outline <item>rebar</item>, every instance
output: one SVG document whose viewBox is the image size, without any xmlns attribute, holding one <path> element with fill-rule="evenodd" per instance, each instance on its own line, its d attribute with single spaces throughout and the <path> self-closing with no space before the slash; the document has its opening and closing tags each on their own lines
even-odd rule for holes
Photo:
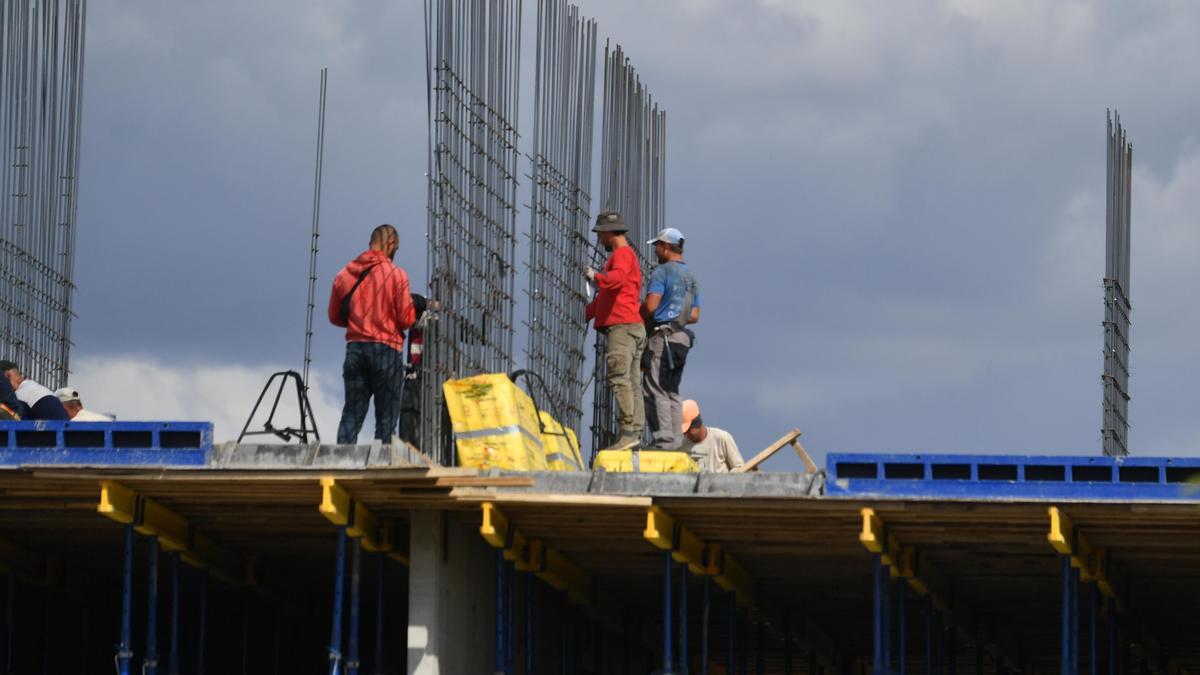
<svg viewBox="0 0 1200 675">
<path fill-rule="evenodd" d="M 1103 281 L 1105 293 L 1103 401 L 1103 422 L 1102 433 L 1103 453 L 1108 456 L 1124 457 L 1129 454 L 1128 429 L 1130 326 L 1130 265 L 1132 144 L 1128 140 L 1117 113 L 1110 111 L 1108 115 L 1107 135 L 1106 230 L 1106 269 Z"/>
<path fill-rule="evenodd" d="M 659 231 L 665 224 L 666 113 L 658 107 L 634 70 L 620 45 L 606 43 L 605 57 L 601 170 L 601 209 L 620 211 L 628 227 L 627 238 L 639 256 L 644 280 L 649 277 L 652 248 L 646 242 L 648 237 Z M 617 411 L 611 389 L 607 384 L 604 335 L 598 333 L 595 345 L 593 420 L 591 428 L 593 453 L 613 442 L 618 434 Z M 593 247 L 593 265 L 601 265 L 606 253 L 598 247 Z"/>
<path fill-rule="evenodd" d="M 421 449 L 444 465 L 453 465 L 454 457 L 442 388 L 444 381 L 479 373 L 508 372 L 512 367 L 518 162 L 517 131 L 522 0 L 425 0 L 425 20 L 429 115 L 428 290 L 436 304 L 435 318 L 426 322 L 421 380 Z"/>
<path fill-rule="evenodd" d="M 25 375 L 52 388 L 65 384 L 68 379 L 79 171 L 86 0 L 5 0 L 0 7 L 0 182 L 0 349 L 4 357 L 20 364 Z"/>
<path fill-rule="evenodd" d="M 577 7 L 562 0 L 538 0 L 534 118 L 530 215 L 528 346 L 526 352 L 529 369 L 540 375 L 561 424 L 578 431 L 582 422 L 583 372 L 587 328 L 586 313 L 585 271 L 592 258 L 589 240 L 597 34 L 596 21 L 581 18 Z"/>
<path fill-rule="evenodd" d="M 327 83 L 327 68 L 321 68 L 320 75 L 319 107 L 316 144 L 316 151 L 310 255 L 306 325 L 302 385 L 306 391 L 309 386 L 309 375 L 311 359 L 311 348 L 313 332 L 313 319 L 315 308 L 315 293 L 317 277 L 317 258 L 319 250 L 319 226 L 323 163 L 323 156 Z"/>
</svg>

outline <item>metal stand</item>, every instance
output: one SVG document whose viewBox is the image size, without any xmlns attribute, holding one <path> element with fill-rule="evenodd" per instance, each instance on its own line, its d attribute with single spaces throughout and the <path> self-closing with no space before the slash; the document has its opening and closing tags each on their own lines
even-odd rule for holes
<svg viewBox="0 0 1200 675">
<path fill-rule="evenodd" d="M 308 443 L 310 434 L 316 442 L 320 439 L 311 405 L 307 393 L 307 389 L 300 374 L 293 370 L 275 372 L 270 376 L 259 397 L 238 438 L 239 444 L 245 436 L 264 435 L 273 435 L 285 441 L 290 441 L 297 437 L 301 443 Z M 300 428 L 286 427 L 278 429 L 273 426 L 273 419 L 289 379 L 293 380 L 295 384 L 300 418 Z M 268 391 L 277 378 L 281 378 L 279 383 L 270 412 L 261 430 L 247 431 Z"/>
</svg>

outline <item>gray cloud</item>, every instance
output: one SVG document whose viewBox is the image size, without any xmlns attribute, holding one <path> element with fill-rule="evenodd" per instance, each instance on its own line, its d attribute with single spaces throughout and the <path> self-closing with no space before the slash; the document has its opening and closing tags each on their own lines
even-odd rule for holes
<svg viewBox="0 0 1200 675">
<path fill-rule="evenodd" d="M 1191 454 L 1200 440 L 1190 383 L 1197 376 L 1196 312 L 1191 311 L 1200 163 L 1193 122 L 1200 112 L 1198 8 L 1189 3 L 993 2 L 954 0 L 896 3 L 682 0 L 647 3 L 624 1 L 582 4 L 623 45 L 669 116 L 668 217 L 689 236 L 688 258 L 701 276 L 705 305 L 699 344 L 684 381 L 712 423 L 731 429 L 749 452 L 798 425 L 812 450 L 1099 452 L 1103 249 L 1104 108 L 1119 107 L 1135 142 L 1132 443 L 1136 452 Z M 418 281 L 424 277 L 425 137 L 424 50 L 420 4 L 326 3 L 100 3 L 89 14 L 76 342 L 83 357 L 138 353 L 158 363 L 255 367 L 301 357 L 318 68 L 331 67 L 320 294 L 338 267 L 361 249 L 372 224 L 397 223 L 405 245 L 398 259 Z M 342 342 L 318 311 L 316 361 L 327 382 L 337 382 Z"/>
</svg>

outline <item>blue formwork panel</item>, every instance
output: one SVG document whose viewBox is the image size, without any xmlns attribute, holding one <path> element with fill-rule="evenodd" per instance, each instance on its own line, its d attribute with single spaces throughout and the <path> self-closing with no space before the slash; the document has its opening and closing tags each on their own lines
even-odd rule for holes
<svg viewBox="0 0 1200 675">
<path fill-rule="evenodd" d="M 1022 501 L 1026 500 L 1200 502 L 1200 458 L 1137 457 L 1120 459 L 1105 457 L 1065 456 L 882 454 L 835 454 L 827 455 L 827 496 L 832 497 Z"/>
<path fill-rule="evenodd" d="M 212 424 L 207 422 L 167 422 L 163 421 L 129 422 L 3 421 L 0 425 L 0 467 L 31 465 L 153 466 L 196 466 L 205 464 L 212 450 Z"/>
</svg>

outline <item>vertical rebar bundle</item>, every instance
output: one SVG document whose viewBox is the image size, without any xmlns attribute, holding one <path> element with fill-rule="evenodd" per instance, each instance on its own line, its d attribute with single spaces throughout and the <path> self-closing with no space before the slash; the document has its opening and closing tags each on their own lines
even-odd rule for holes
<svg viewBox="0 0 1200 675">
<path fill-rule="evenodd" d="M 0 6 L 0 150 L 2 155 L 0 199 L 0 340 L 3 357 L 19 363 L 26 375 L 52 388 L 65 384 L 69 373 L 70 329 L 72 314 L 73 267 L 76 224 L 85 31 L 86 0 L 3 0 Z"/>
<path fill-rule="evenodd" d="M 628 238 L 641 260 L 644 279 L 648 276 L 652 248 L 645 242 L 665 225 L 666 112 L 660 110 L 634 70 L 620 45 L 606 44 L 604 82 L 601 194 L 602 210 L 619 210 L 629 228 Z M 593 404 L 592 442 L 594 451 L 609 445 L 617 436 L 617 411 L 606 377 L 604 336 L 598 334 L 596 343 L 595 392 Z M 597 264 L 602 261 L 605 253 L 597 248 L 594 253 Z"/>
<path fill-rule="evenodd" d="M 1103 409 L 1102 441 L 1104 455 L 1120 457 L 1129 455 L 1128 428 L 1130 325 L 1130 234 L 1132 149 L 1118 115 L 1109 113 L 1107 130 L 1106 249 L 1104 340 Z"/>
<path fill-rule="evenodd" d="M 531 220 L 529 268 L 528 368 L 540 375 L 553 402 L 551 410 L 563 418 L 558 421 L 577 431 L 582 421 L 583 373 L 586 320 L 585 270 L 592 257 L 589 239 L 596 60 L 596 21 L 581 19 L 578 8 L 562 0 L 538 0 L 535 102 L 531 187 Z"/>
<path fill-rule="evenodd" d="M 317 258 L 319 250 L 319 227 L 321 192 L 323 172 L 323 156 L 327 83 L 327 67 L 320 70 L 320 85 L 314 185 L 309 277 L 303 372 L 303 387 L 308 390 L 311 358 L 311 347 L 313 332 L 312 326 L 315 307 L 315 292 L 317 277 Z"/>
<path fill-rule="evenodd" d="M 442 385 L 446 380 L 479 373 L 509 371 L 512 365 L 518 163 L 517 130 L 521 24 L 521 0 L 425 0 L 427 77 L 429 82 L 429 159 L 428 268 L 430 297 L 438 303 L 434 316 L 425 326 L 421 382 L 421 448 L 445 465 L 454 463 L 448 421 L 445 417 Z"/>
</svg>

